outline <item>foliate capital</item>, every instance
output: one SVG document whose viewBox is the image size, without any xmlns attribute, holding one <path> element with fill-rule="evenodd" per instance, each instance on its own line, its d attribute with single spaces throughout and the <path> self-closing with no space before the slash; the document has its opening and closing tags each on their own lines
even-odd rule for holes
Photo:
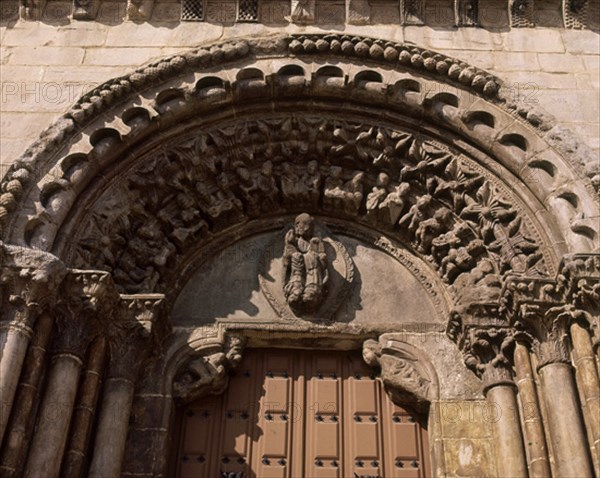
<svg viewBox="0 0 600 478">
<path fill-rule="evenodd" d="M 471 370 L 483 380 L 484 386 L 484 393 L 491 388 L 498 385 L 514 385 L 513 378 L 512 363 L 514 347 L 514 333 L 501 311 L 499 304 L 495 303 L 474 303 L 453 312 L 447 328 L 447 334 L 456 343 L 463 354 L 465 363 Z"/>
<path fill-rule="evenodd" d="M 56 257 L 51 254 L 38 250 L 4 244 L 0 242 L 0 302 L 2 313 L 0 317 L 4 323 L 32 329 L 38 316 L 42 310 L 53 307 L 59 290 L 59 286 L 67 272 L 65 265 Z"/>
<path fill-rule="evenodd" d="M 55 347 L 57 353 L 69 353 L 82 359 L 89 344 L 93 339 L 104 331 L 106 322 L 118 303 L 119 296 L 109 273 L 104 271 L 70 270 L 63 282 L 61 290 L 62 295 L 57 307 L 56 324 L 58 331 Z"/>
<path fill-rule="evenodd" d="M 121 295 L 118 309 L 114 319 L 107 324 L 107 333 L 110 355 L 109 375 L 113 378 L 122 378 L 134 381 L 137 376 L 141 362 L 149 355 L 153 348 L 158 348 L 161 341 L 170 331 L 164 312 L 165 296 L 161 294 L 139 294 L 137 295 Z"/>
</svg>

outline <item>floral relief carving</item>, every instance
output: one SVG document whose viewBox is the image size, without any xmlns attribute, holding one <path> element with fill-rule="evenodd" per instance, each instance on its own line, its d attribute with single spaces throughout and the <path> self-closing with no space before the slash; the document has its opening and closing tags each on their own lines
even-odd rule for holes
<svg viewBox="0 0 600 478">
<path fill-rule="evenodd" d="M 164 290 L 166 276 L 187 249 L 226 227 L 254 218 L 287 212 L 325 213 L 354 218 L 375 225 L 407 242 L 437 269 L 441 278 L 450 285 L 460 284 L 463 290 L 499 290 L 504 275 L 509 272 L 545 273 L 544 261 L 527 222 L 513 206 L 514 201 L 503 196 L 491 181 L 471 168 L 467 159 L 432 140 L 380 126 L 304 116 L 242 121 L 233 125 L 200 132 L 162 147 L 129 173 L 125 182 L 115 183 L 111 192 L 103 196 L 91 212 L 90 219 L 78 234 L 79 238 L 72 254 L 74 264 L 111 271 L 120 290 L 130 293 Z"/>
</svg>

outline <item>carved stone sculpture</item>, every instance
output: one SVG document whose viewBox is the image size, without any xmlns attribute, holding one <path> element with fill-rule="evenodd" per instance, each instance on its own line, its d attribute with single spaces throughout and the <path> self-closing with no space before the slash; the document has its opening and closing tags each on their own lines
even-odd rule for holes
<svg viewBox="0 0 600 478">
<path fill-rule="evenodd" d="M 314 311 L 324 298 L 328 281 L 327 258 L 322 240 L 314 234 L 314 219 L 309 214 L 303 213 L 296 217 L 294 227 L 287 232 L 285 237 L 284 260 L 284 270 L 285 278 L 284 295 L 290 307 L 300 310 Z"/>
</svg>

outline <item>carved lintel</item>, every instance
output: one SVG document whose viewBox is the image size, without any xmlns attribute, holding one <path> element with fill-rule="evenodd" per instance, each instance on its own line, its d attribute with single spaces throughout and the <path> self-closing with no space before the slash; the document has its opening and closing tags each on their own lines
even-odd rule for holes
<svg viewBox="0 0 600 478">
<path fill-rule="evenodd" d="M 71 354 L 82 359 L 90 342 L 104 331 L 104 325 L 118 304 L 119 296 L 109 273 L 104 271 L 70 270 L 62 284 L 62 296 L 57 306 L 57 315 L 56 320 L 57 332 L 54 346 L 55 352 Z"/>
<path fill-rule="evenodd" d="M 425 0 L 401 0 L 402 10 L 402 18 L 403 24 L 408 25 L 420 25 L 424 24 L 424 8 Z"/>
<path fill-rule="evenodd" d="M 0 273 L 0 302 L 2 312 L 0 318 L 3 324 L 10 326 L 21 327 L 29 330 L 33 328 L 37 317 L 44 309 L 48 309 L 54 306 L 60 283 L 67 272 L 65 265 L 56 257 L 48 253 L 42 251 L 0 243 L 0 262 L 2 266 Z"/>
<path fill-rule="evenodd" d="M 78 20 L 95 20 L 100 6 L 100 0 L 74 0 L 73 5 L 73 19 Z"/>
<path fill-rule="evenodd" d="M 21 0 L 20 9 L 20 15 L 21 19 L 25 20 L 34 21 L 40 21 L 42 18 L 46 4 L 46 0 Z"/>
<path fill-rule="evenodd" d="M 168 334 L 170 327 L 163 312 L 165 301 L 164 294 L 140 294 L 138 295 L 121 295 L 119 315 L 107 325 L 107 332 L 110 356 L 109 376 L 113 378 L 122 378 L 132 381 L 136 379 L 141 363 L 153 349 L 158 347 L 162 339 Z"/>
<path fill-rule="evenodd" d="M 419 412 L 425 412 L 434 398 L 434 383 L 425 366 L 411 346 L 398 340 L 383 337 L 378 341 L 370 339 L 365 341 L 363 345 L 363 358 L 368 365 L 380 368 L 382 380 L 386 390 L 393 402 L 399 405 L 409 405 Z"/>
<path fill-rule="evenodd" d="M 128 0 L 126 9 L 127 15 L 127 19 L 131 21 L 140 22 L 149 20 L 151 18 L 154 6 L 154 0 Z"/>
<path fill-rule="evenodd" d="M 235 335 L 227 335 L 224 346 L 216 346 L 203 350 L 201 355 L 192 357 L 177 373 L 173 382 L 173 396 L 178 400 L 184 403 L 188 403 L 207 395 L 216 395 L 222 393 L 228 385 L 228 370 L 235 369 L 240 362 L 245 342 L 243 337 Z"/>
</svg>

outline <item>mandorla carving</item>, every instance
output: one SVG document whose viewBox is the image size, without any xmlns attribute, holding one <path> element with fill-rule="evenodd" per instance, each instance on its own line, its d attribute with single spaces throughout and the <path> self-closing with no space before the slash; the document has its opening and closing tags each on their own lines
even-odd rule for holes
<svg viewBox="0 0 600 478">
<path fill-rule="evenodd" d="M 314 311 L 322 301 L 325 295 L 328 281 L 328 275 L 327 257 L 322 239 L 314 234 L 314 219 L 309 214 L 303 213 L 296 217 L 294 227 L 286 233 L 283 259 L 284 275 L 284 297 L 292 309 L 297 310 Z"/>
<path fill-rule="evenodd" d="M 216 232 L 249 219 L 287 212 L 323 213 L 367 222 L 408 243 L 436 268 L 444 281 L 477 295 L 491 289 L 497 292 L 507 272 L 543 274 L 546 268 L 530 221 L 519 213 L 515 201 L 472 167 L 470 161 L 433 140 L 379 126 L 313 117 L 290 117 L 242 121 L 233 126 L 202 132 L 163 146 L 129 172 L 126 181 L 117 182 L 93 205 L 89 221 L 80 228 L 71 256 L 73 264 L 111 271 L 120 290 L 131 293 L 165 290 L 169 271 L 174 269 L 186 250 Z"/>
</svg>

